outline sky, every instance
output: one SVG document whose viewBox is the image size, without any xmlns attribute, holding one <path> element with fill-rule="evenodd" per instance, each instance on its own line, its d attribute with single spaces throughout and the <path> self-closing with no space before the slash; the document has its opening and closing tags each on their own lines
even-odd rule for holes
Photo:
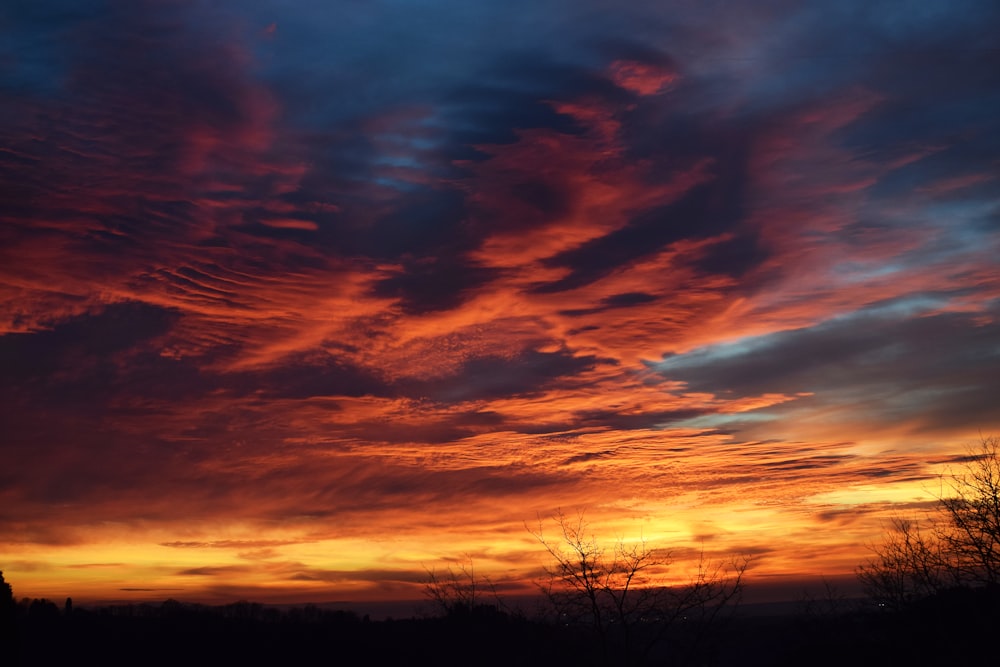
<svg viewBox="0 0 1000 667">
<path fill-rule="evenodd" d="M 536 535 L 557 536 L 554 515 L 582 516 L 598 542 L 642 540 L 673 562 L 664 580 L 684 581 L 699 557 L 751 556 L 747 584 L 854 573 L 892 517 L 926 510 L 969 446 L 1000 430 L 1000 10 L 995 2 L 735 1 L 184 0 L 12 0 L 0 7 L 0 567 L 17 595 L 90 600 L 308 601 L 418 599 L 429 572 L 469 562 L 503 592 L 529 592 L 548 561 Z"/>
</svg>

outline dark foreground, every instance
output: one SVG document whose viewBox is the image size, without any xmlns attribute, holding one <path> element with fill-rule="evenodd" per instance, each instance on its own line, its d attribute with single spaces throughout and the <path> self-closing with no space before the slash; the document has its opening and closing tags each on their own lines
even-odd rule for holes
<svg viewBox="0 0 1000 667">
<path fill-rule="evenodd" d="M 804 606 L 779 614 L 753 613 L 747 609 L 711 626 L 680 622 L 646 650 L 648 635 L 657 630 L 655 620 L 629 629 L 627 639 L 614 629 L 602 638 L 588 628 L 505 613 L 489 606 L 459 610 L 445 617 L 373 621 L 350 612 L 329 610 L 313 606 L 283 610 L 245 602 L 216 607 L 175 602 L 73 609 L 38 600 L 19 603 L 13 623 L 8 617 L 1 629 L 0 665 L 296 665 L 546 665 L 720 665 L 926 665 L 959 664 L 989 651 L 1000 620 L 1000 595 L 983 591 L 961 590 L 943 594 L 905 610 L 893 611 L 862 603 Z"/>
</svg>

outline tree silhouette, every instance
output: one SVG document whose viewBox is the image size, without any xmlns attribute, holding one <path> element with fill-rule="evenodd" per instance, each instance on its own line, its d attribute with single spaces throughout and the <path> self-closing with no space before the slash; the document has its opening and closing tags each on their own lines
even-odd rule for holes
<svg viewBox="0 0 1000 667">
<path fill-rule="evenodd" d="M 889 531 L 881 544 L 874 548 L 875 556 L 857 569 L 857 575 L 867 593 L 879 606 L 898 610 L 906 607 L 918 600 L 928 597 L 957 584 L 955 577 L 956 570 L 942 542 L 936 538 L 934 533 L 921 530 L 919 522 L 897 517 L 892 519 Z"/>
<path fill-rule="evenodd" d="M 874 557 L 857 569 L 857 574 L 868 594 L 883 605 L 899 608 L 955 587 L 994 588 L 1000 585 L 1000 438 L 993 436 L 981 440 L 978 448 L 970 450 L 960 471 L 952 472 L 944 478 L 935 514 L 926 521 L 927 527 L 923 529 L 918 521 L 900 518 L 894 519 L 883 543 L 873 547 Z"/>
<path fill-rule="evenodd" d="M 2 570 L 0 572 L 0 656 L 5 655 L 13 658 L 13 663 L 17 665 L 18 657 L 16 618 L 17 608 L 11 585 L 5 581 Z"/>
<path fill-rule="evenodd" d="M 460 563 L 455 566 L 449 565 L 442 575 L 433 569 L 427 569 L 428 576 L 424 589 L 425 596 L 429 598 L 443 615 L 451 617 L 476 613 L 499 612 L 503 606 L 495 587 L 488 577 L 477 577 L 472 557 L 468 557 L 468 563 Z M 486 602 L 484 596 L 488 590 L 491 595 L 493 602 Z"/>
<path fill-rule="evenodd" d="M 2 569 L 0 571 L 0 614 L 12 613 L 16 606 L 12 588 L 10 584 L 4 580 Z"/>
<path fill-rule="evenodd" d="M 1000 584 L 1000 437 L 983 438 L 979 449 L 970 453 L 963 472 L 951 475 L 949 486 L 951 494 L 939 500 L 948 519 L 946 527 L 938 534 L 946 550 L 953 556 L 957 579 L 966 584 L 994 586 Z"/>
<path fill-rule="evenodd" d="M 560 512 L 554 517 L 560 537 L 553 541 L 545 536 L 542 524 L 532 533 L 545 548 L 552 562 L 540 587 L 564 624 L 588 626 L 599 645 L 603 663 L 628 665 L 645 661 L 655 647 L 666 639 L 669 633 L 683 623 L 688 650 L 696 650 L 721 611 L 739 599 L 743 588 L 743 575 L 748 564 L 748 557 L 725 563 L 709 563 L 702 556 L 696 573 L 686 585 L 668 586 L 662 575 L 672 562 L 670 552 L 651 548 L 645 540 L 629 543 L 620 538 L 610 549 L 603 546 L 589 532 L 582 513 L 573 521 Z"/>
</svg>

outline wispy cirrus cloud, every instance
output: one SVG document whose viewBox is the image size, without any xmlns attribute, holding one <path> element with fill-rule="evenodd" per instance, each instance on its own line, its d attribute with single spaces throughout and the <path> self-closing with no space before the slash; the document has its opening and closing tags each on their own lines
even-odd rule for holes
<svg viewBox="0 0 1000 667">
<path fill-rule="evenodd" d="M 411 594 L 429 562 L 472 554 L 513 589 L 537 571 L 537 547 L 524 522 L 581 506 L 602 536 L 637 532 L 688 553 L 699 540 L 718 552 L 753 552 L 762 573 L 849 572 L 888 511 L 926 504 L 925 485 L 977 431 L 996 428 L 997 221 L 996 10 L 984 2 L 903 15 L 889 3 L 854 7 L 694 6 L 669 12 L 654 3 L 613 8 L 595 1 L 495 7 L 369 3 L 332 12 L 325 4 L 107 3 L 43 13 L 21 5 L 0 13 L 13 38 L 0 47 L 0 202 L 0 409 L 5 427 L 0 488 L 0 554 L 19 554 L 14 574 L 40 593 L 179 588 L 212 598 L 274 588 L 292 600 L 327 595 L 331 585 L 359 598 Z"/>
</svg>

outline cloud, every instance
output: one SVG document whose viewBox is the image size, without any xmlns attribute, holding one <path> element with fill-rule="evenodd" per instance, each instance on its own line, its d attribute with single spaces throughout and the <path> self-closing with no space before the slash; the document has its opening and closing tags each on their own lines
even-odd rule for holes
<svg viewBox="0 0 1000 667">
<path fill-rule="evenodd" d="M 901 299 L 804 329 L 781 332 L 710 347 L 666 358 L 655 367 L 668 378 L 683 381 L 689 389 L 751 395 L 778 389 L 815 393 L 837 403 L 848 402 L 857 413 L 899 421 L 903 420 L 954 427 L 993 423 L 990 402 L 998 359 L 992 341 L 996 334 L 994 324 L 977 324 L 977 317 L 959 313 L 934 313 L 933 304 Z"/>
<path fill-rule="evenodd" d="M 279 590 L 297 600 L 343 588 L 348 596 L 412 593 L 425 561 L 473 552 L 516 584 L 539 567 L 523 521 L 586 505 L 600 535 L 642 534 L 693 557 L 699 536 L 715 549 L 766 552 L 765 573 L 827 567 L 844 573 L 893 507 L 921 507 L 920 485 L 940 472 L 978 429 L 996 428 L 998 298 L 996 55 L 991 43 L 1000 15 L 987 2 L 901 13 L 892 3 L 795 7 L 767 2 L 714 11 L 708 4 L 666 9 L 658 3 L 484 4 L 298 3 L 293 10 L 268 0 L 250 5 L 181 3 L 57 3 L 43 13 L 22 2 L 5 13 L 11 39 L 0 46 L 0 149 L 0 416 L 5 426 L 0 473 L 0 551 L 40 562 L 117 563 L 156 590 L 181 582 L 210 597 Z"/>
<path fill-rule="evenodd" d="M 613 81 L 621 87 L 641 95 L 652 95 L 660 92 L 668 86 L 678 75 L 669 68 L 661 67 L 651 64 L 625 60 L 617 60 L 610 65 Z"/>
<path fill-rule="evenodd" d="M 206 542 L 202 541 L 176 541 L 163 543 L 160 545 L 175 548 L 192 548 L 199 549 L 206 548 L 237 549 L 281 546 L 298 543 L 293 540 L 219 540 Z"/>
<path fill-rule="evenodd" d="M 599 359 L 591 355 L 577 356 L 566 350 L 550 351 L 526 350 L 516 356 L 508 357 L 480 357 L 469 360 L 459 369 L 457 375 L 428 382 L 413 382 L 407 387 L 408 393 L 450 403 L 455 402 L 535 394 L 544 392 L 563 377 L 573 377 L 600 364 L 613 364 L 615 360 Z"/>
<path fill-rule="evenodd" d="M 459 306 L 468 298 L 467 294 L 481 288 L 501 275 L 501 271 L 494 268 L 479 266 L 474 262 L 452 256 L 445 250 L 445 256 L 431 257 L 405 262 L 398 272 L 379 281 L 374 287 L 374 294 L 379 297 L 395 299 L 407 314 L 419 314 L 431 311 L 450 310 Z"/>
</svg>

